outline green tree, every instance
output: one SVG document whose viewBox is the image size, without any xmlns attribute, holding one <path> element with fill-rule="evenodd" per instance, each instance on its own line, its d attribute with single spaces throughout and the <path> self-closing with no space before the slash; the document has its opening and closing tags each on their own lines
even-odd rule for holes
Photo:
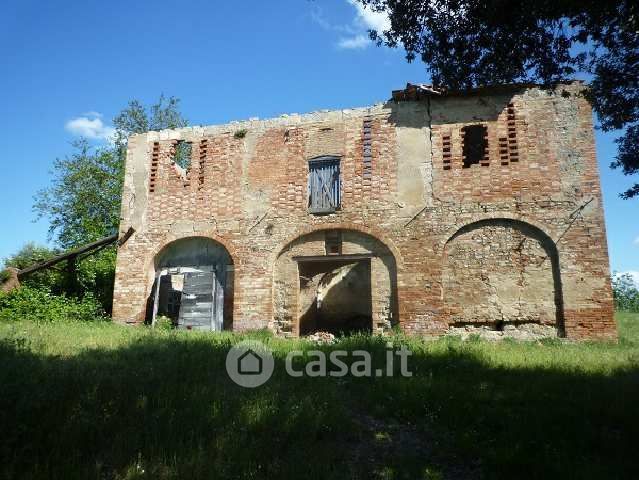
<svg viewBox="0 0 639 480">
<path fill-rule="evenodd" d="M 420 56 L 436 85 L 452 89 L 460 89 L 507 82 L 536 82 L 548 84 L 571 78 L 581 72 L 591 79 L 587 93 L 603 130 L 625 129 L 624 135 L 618 139 L 618 153 L 611 167 L 621 169 L 625 175 L 639 174 L 639 3 L 632 0 L 601 1 L 597 0 L 529 0 L 356 0 L 366 7 L 389 16 L 390 28 L 383 32 L 369 31 L 371 38 L 378 43 L 393 47 L 404 46 L 408 62 Z M 620 195 L 627 198 L 639 195 L 639 182 Z"/>
<path fill-rule="evenodd" d="M 33 208 L 38 218 L 46 218 L 50 221 L 49 235 L 62 250 L 67 250 L 116 233 L 119 225 L 120 207 L 127 139 L 132 134 L 155 130 L 185 127 L 188 123 L 179 111 L 179 100 L 174 97 L 165 98 L 162 94 L 158 101 L 147 108 L 140 101 L 132 100 L 113 120 L 115 131 L 113 142 L 103 146 L 93 146 L 85 138 L 72 143 L 73 152 L 62 159 L 56 159 L 53 165 L 51 185 L 36 194 Z M 83 259 L 78 266 L 78 282 L 81 294 L 90 292 L 101 301 L 106 310 L 110 311 L 115 265 L 115 248 L 111 247 Z"/>
<path fill-rule="evenodd" d="M 639 312 L 639 292 L 633 278 L 630 274 L 615 274 L 613 276 L 612 283 L 613 293 L 616 309 L 628 311 Z"/>
<path fill-rule="evenodd" d="M 20 270 L 54 256 L 60 251 L 48 247 L 29 242 L 14 254 L 4 259 L 4 263 L 5 267 L 13 267 Z M 53 293 L 58 294 L 63 291 L 64 281 L 63 274 L 57 269 L 47 269 L 32 274 L 24 278 L 21 283 L 34 288 L 45 289 Z"/>
<path fill-rule="evenodd" d="M 123 165 L 120 157 L 112 147 L 97 148 L 90 145 L 86 139 L 81 139 L 72 143 L 74 151 L 71 155 L 54 161 L 52 186 L 37 192 L 34 208 L 39 218 L 46 217 L 50 220 L 49 234 L 63 250 L 84 244 L 115 233 L 119 222 L 119 200 L 121 193 L 123 173 Z"/>
<path fill-rule="evenodd" d="M 49 234 L 62 249 L 69 249 L 114 234 L 118 228 L 127 139 L 132 134 L 155 130 L 184 127 L 188 124 L 179 111 L 179 100 L 174 97 L 165 98 L 162 94 L 157 102 L 146 109 L 138 100 L 132 100 L 113 120 L 115 132 L 112 144 L 99 147 L 92 146 L 85 138 L 72 143 L 74 153 L 62 159 L 56 159 L 53 166 L 52 185 L 36 193 L 34 208 L 38 218 L 47 218 L 50 222 Z"/>
<path fill-rule="evenodd" d="M 82 296 L 88 292 L 101 304 L 103 310 L 110 313 L 112 305 L 112 294 L 115 258 L 116 253 L 114 247 L 92 255 L 87 255 L 77 264 L 74 295 L 78 293 Z M 70 294 L 68 277 L 65 268 L 66 264 L 63 262 L 58 265 L 31 273 L 21 278 L 21 284 L 39 290 L 45 291 L 55 295 Z M 4 260 L 4 266 L 16 268 L 20 270 L 48 259 L 60 253 L 60 250 L 38 245 L 31 242 L 26 244 L 17 252 Z M 6 279 L 0 277 L 0 282 Z"/>
</svg>

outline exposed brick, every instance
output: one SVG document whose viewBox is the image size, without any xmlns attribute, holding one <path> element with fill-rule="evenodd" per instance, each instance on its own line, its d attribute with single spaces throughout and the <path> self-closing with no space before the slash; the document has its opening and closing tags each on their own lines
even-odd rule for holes
<svg viewBox="0 0 639 480">
<path fill-rule="evenodd" d="M 556 90 L 517 87 L 471 92 L 465 95 L 429 96 L 410 90 L 393 96 L 401 100 L 366 108 L 286 116 L 275 119 L 149 133 L 132 137 L 129 141 L 122 211 L 121 231 L 133 226 L 137 233 L 119 249 L 114 298 L 114 319 L 123 322 L 143 322 L 153 282 L 155 257 L 170 242 L 190 236 L 208 237 L 226 248 L 233 262 L 226 302 L 228 328 L 242 330 L 268 327 L 285 336 L 298 333 L 299 278 L 293 256 L 322 254 L 325 249 L 322 230 L 335 229 L 343 231 L 344 253 L 371 253 L 373 329 L 383 331 L 396 322 L 408 333 L 439 335 L 452 326 L 509 323 L 533 323 L 556 326 L 570 338 L 615 338 L 609 268 L 590 107 L 580 93 L 580 83 L 559 85 Z M 321 155 L 340 156 L 342 208 L 328 215 L 317 216 L 307 213 L 308 160 Z M 463 126 L 486 125 L 487 152 L 480 162 L 463 169 Z M 184 172 L 170 162 L 178 140 L 193 142 L 191 169 Z M 243 139 L 233 134 L 246 129 Z"/>
</svg>

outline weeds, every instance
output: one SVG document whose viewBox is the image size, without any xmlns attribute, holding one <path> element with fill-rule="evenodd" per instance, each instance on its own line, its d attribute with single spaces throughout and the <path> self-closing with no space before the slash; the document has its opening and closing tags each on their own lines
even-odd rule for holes
<svg viewBox="0 0 639 480">
<path fill-rule="evenodd" d="M 0 322 L 0 432 L 0 478 L 391 478 L 631 478 L 636 472 L 634 445 L 639 435 L 639 422 L 636 406 L 639 400 L 639 314 L 617 314 L 621 337 L 620 343 L 505 342 L 463 341 L 451 337 L 432 341 L 401 335 L 386 338 L 358 334 L 321 349 L 367 350 L 380 359 L 388 341 L 408 347 L 414 354 L 409 360 L 411 378 L 290 378 L 283 369 L 285 355 L 292 350 L 308 350 L 317 347 L 306 340 L 282 340 L 262 331 L 246 334 L 193 332 L 125 327 L 105 322 Z M 243 389 L 230 381 L 223 366 L 230 345 L 250 337 L 259 339 L 271 347 L 277 365 L 272 379 L 257 389 Z"/>
<path fill-rule="evenodd" d="M 32 320 L 37 322 L 78 321 L 106 320 L 107 318 L 101 305 L 92 295 L 88 294 L 81 299 L 59 295 L 53 295 L 46 290 L 23 286 L 8 293 L 0 293 L 0 321 Z"/>
</svg>

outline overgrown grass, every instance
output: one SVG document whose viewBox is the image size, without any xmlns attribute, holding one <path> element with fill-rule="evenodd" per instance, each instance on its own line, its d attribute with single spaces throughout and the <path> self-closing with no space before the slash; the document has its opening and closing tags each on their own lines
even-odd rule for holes
<svg viewBox="0 0 639 480">
<path fill-rule="evenodd" d="M 277 364 L 273 377 L 262 387 L 247 390 L 232 383 L 225 372 L 225 357 L 230 346 L 247 335 L 162 331 L 123 327 L 105 322 L 86 323 L 74 322 L 51 323 L 20 321 L 0 323 L 0 475 L 4 478 L 408 478 L 633 478 L 637 472 L 636 446 L 639 431 L 639 314 L 617 314 L 621 337 L 620 343 L 503 342 L 463 341 L 448 338 L 433 341 L 395 336 L 390 341 L 414 351 L 409 363 L 411 378 L 290 378 L 284 371 L 284 358 L 290 350 L 316 348 L 304 341 L 276 339 L 263 332 L 253 334 L 272 347 Z M 383 365 L 388 339 L 355 335 L 325 349 L 369 350 L 376 365 Z"/>
</svg>

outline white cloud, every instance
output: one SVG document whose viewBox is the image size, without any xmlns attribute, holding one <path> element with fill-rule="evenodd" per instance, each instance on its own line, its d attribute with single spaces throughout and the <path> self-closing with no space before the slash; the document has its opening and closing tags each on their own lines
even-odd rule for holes
<svg viewBox="0 0 639 480">
<path fill-rule="evenodd" d="M 95 117 L 101 118 L 104 116 L 100 113 L 95 111 L 90 111 L 81 114 L 82 116 Z"/>
<path fill-rule="evenodd" d="M 349 0 L 347 1 L 357 9 L 357 15 L 355 22 L 368 30 L 369 29 L 376 30 L 381 33 L 382 32 L 390 29 L 390 20 L 387 14 L 381 12 L 377 12 L 365 7 L 360 3 L 355 0 Z"/>
<path fill-rule="evenodd" d="M 359 33 L 340 39 L 337 44 L 338 48 L 347 49 L 361 49 L 366 48 L 372 44 L 372 40 L 368 37 L 368 30 L 375 30 L 380 34 L 384 31 L 390 29 L 390 21 L 387 14 L 371 10 L 355 0 L 346 0 L 357 10 L 355 19 L 352 21 L 353 29 Z"/>
<path fill-rule="evenodd" d="M 355 0 L 345 0 L 356 9 L 355 16 L 349 24 L 337 25 L 330 22 L 324 18 L 322 11 L 320 7 L 315 8 L 311 13 L 312 20 L 322 28 L 328 31 L 338 32 L 340 36 L 335 45 L 341 49 L 363 49 L 373 44 L 368 35 L 368 30 L 375 30 L 381 33 L 386 30 L 390 29 L 390 21 L 387 14 L 373 11 L 369 8 L 366 8 Z"/>
<path fill-rule="evenodd" d="M 323 29 L 329 31 L 339 32 L 340 34 L 353 35 L 357 34 L 361 29 L 356 28 L 354 25 L 346 24 L 334 24 L 327 20 L 324 15 L 323 10 L 319 5 L 315 5 L 311 12 L 310 16 L 313 22 L 315 23 Z"/>
<path fill-rule="evenodd" d="M 83 115 L 69 120 L 65 125 L 65 129 L 74 135 L 81 136 L 91 139 L 111 141 L 114 138 L 115 130 L 112 126 L 105 125 L 101 118 L 102 116 L 99 112 L 85 112 Z"/>
<path fill-rule="evenodd" d="M 638 245 L 639 247 L 639 236 L 635 238 L 633 242 L 634 245 Z"/>
<path fill-rule="evenodd" d="M 634 281 L 635 285 L 639 288 L 639 271 L 632 270 L 628 270 L 630 271 L 617 272 L 612 276 L 617 277 L 619 277 L 627 274 L 631 276 Z"/>
<path fill-rule="evenodd" d="M 347 38 L 343 38 L 338 41 L 337 46 L 342 49 L 362 49 L 368 47 L 370 43 L 370 38 L 362 34 Z"/>
</svg>

